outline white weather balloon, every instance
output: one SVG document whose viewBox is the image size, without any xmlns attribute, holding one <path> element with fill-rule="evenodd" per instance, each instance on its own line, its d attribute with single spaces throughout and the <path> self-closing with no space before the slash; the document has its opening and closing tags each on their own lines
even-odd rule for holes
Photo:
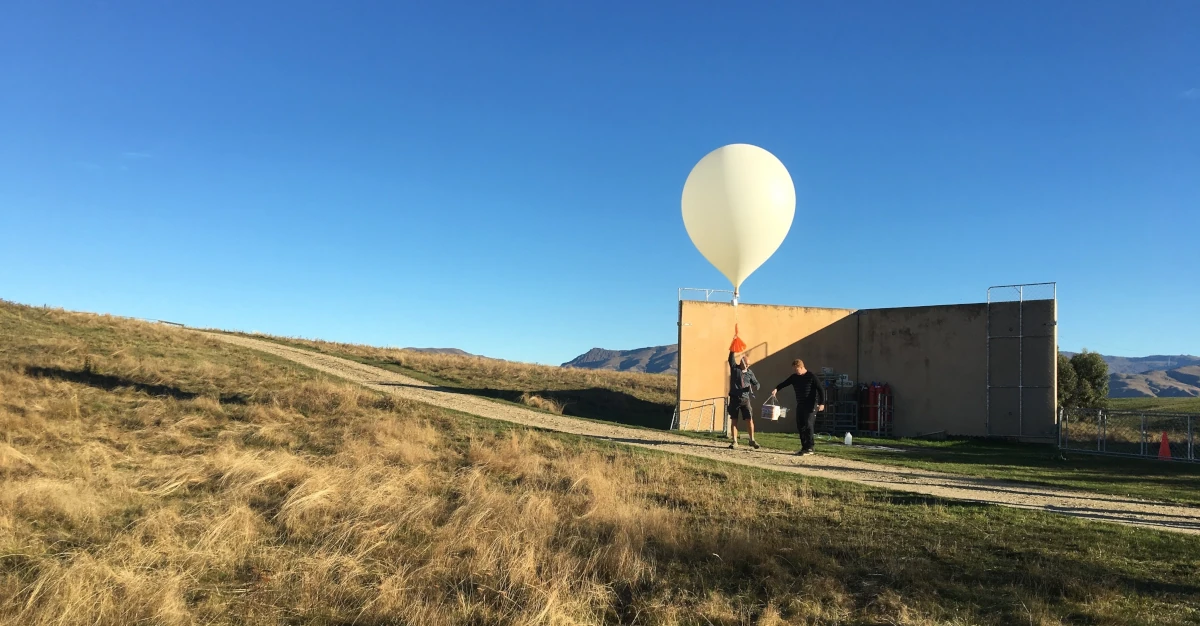
<svg viewBox="0 0 1200 626">
<path fill-rule="evenodd" d="M 795 212 L 795 190 L 791 177 L 783 164 L 767 150 L 749 144 L 730 144 L 710 152 L 694 166 L 685 183 L 682 195 L 682 212 L 685 228 L 695 246 L 707 260 L 731 281 L 735 290 L 778 249 L 789 231 Z"/>
</svg>

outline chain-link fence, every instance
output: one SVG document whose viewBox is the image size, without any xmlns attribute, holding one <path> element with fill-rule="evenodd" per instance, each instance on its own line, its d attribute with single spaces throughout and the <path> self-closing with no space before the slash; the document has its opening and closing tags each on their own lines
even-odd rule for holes
<svg viewBox="0 0 1200 626">
<path fill-rule="evenodd" d="M 1200 426 L 1200 415 L 1195 414 L 1119 411 L 1100 409 L 1065 409 L 1060 411 L 1059 436 L 1059 448 L 1070 451 L 1121 456 L 1142 457 L 1191 462 L 1200 461 L 1200 453 L 1196 449 L 1196 431 Z"/>
</svg>

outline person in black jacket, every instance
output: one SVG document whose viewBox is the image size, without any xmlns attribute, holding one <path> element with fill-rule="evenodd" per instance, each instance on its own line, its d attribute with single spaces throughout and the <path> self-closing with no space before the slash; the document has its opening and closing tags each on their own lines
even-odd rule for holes
<svg viewBox="0 0 1200 626">
<path fill-rule="evenodd" d="M 747 420 L 750 438 L 749 443 L 751 447 L 757 449 L 761 447 L 756 441 L 750 401 L 752 393 L 760 388 L 760 384 L 753 372 L 749 369 L 747 358 L 743 355 L 739 361 L 735 360 L 735 353 L 730 350 L 728 360 L 730 368 L 730 385 L 728 411 L 731 421 L 731 430 L 732 442 L 729 447 L 735 450 L 738 442 L 737 421 L 739 416 Z"/>
<path fill-rule="evenodd" d="M 797 409 L 796 420 L 801 442 L 801 449 L 796 453 L 800 455 L 806 455 L 815 453 L 814 430 L 817 410 L 823 410 L 826 398 L 825 390 L 820 381 L 814 374 L 806 369 L 803 360 L 797 359 L 793 361 L 794 373 L 774 388 L 770 396 L 776 397 L 777 392 L 784 387 L 791 386 L 795 392 Z"/>
</svg>

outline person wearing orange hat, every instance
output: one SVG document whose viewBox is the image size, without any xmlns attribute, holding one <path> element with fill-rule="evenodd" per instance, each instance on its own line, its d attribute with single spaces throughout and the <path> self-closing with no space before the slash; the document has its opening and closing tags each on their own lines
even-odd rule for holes
<svg viewBox="0 0 1200 626">
<path fill-rule="evenodd" d="M 750 369 L 745 354 L 737 361 L 735 351 L 730 351 L 728 361 L 730 368 L 730 385 L 728 409 L 732 442 L 729 447 L 733 449 L 737 449 L 738 441 L 737 421 L 740 416 L 747 421 L 750 439 L 748 444 L 755 449 L 761 448 L 756 441 L 750 401 L 753 391 L 757 391 L 760 387 L 760 383 Z"/>
</svg>

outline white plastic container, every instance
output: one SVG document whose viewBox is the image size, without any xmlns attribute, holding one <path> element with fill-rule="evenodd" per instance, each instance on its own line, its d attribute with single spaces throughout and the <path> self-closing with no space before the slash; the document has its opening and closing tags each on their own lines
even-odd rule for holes
<svg viewBox="0 0 1200 626">
<path fill-rule="evenodd" d="M 772 421 L 776 421 L 786 416 L 787 409 L 778 405 L 773 398 L 769 398 L 762 406 L 761 411 L 761 418 Z"/>
<path fill-rule="evenodd" d="M 852 443 L 853 439 L 852 435 L 850 432 L 846 432 L 844 440 L 844 444 L 847 446 L 851 446 L 854 444 Z"/>
</svg>

